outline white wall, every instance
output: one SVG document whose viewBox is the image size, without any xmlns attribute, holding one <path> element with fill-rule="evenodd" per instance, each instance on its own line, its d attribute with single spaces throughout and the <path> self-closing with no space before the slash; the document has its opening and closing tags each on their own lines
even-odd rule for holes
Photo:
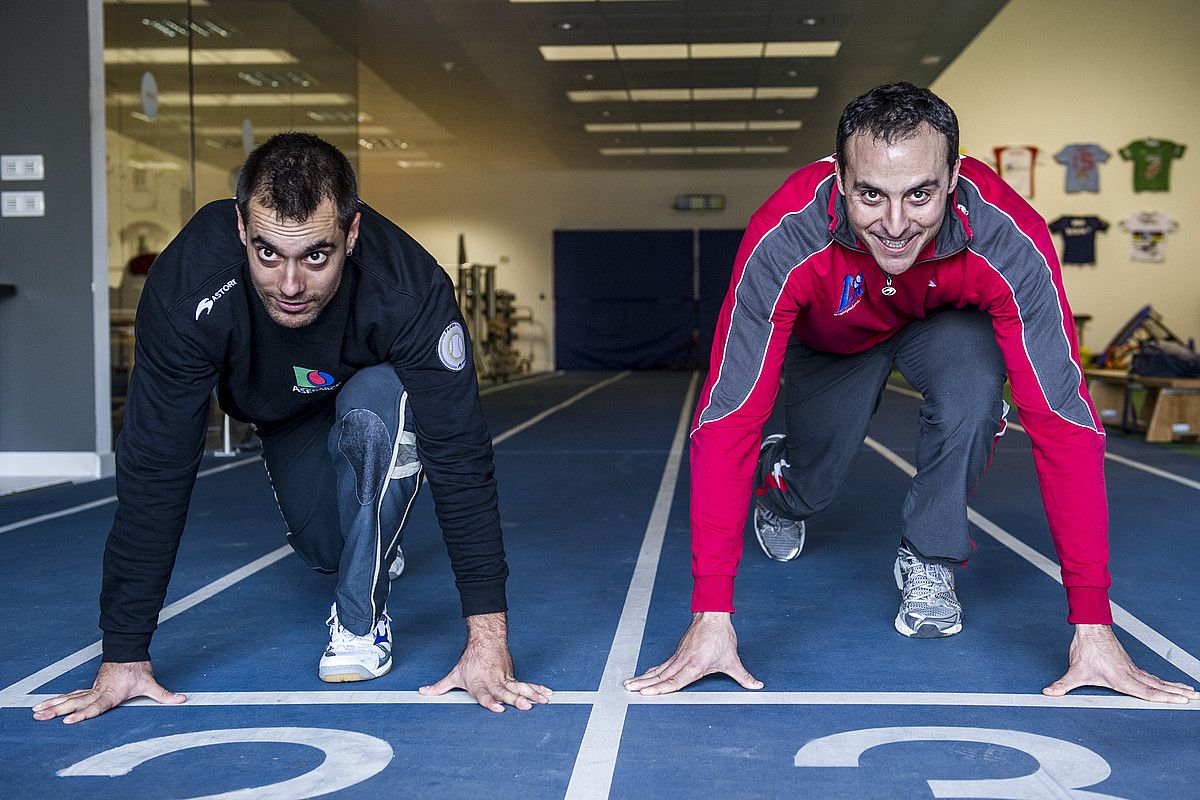
<svg viewBox="0 0 1200 800">
<path fill-rule="evenodd" d="M 1200 337 L 1200 136 L 1200 5 L 1193 0 L 1013 0 L 930 87 L 952 105 L 959 116 L 963 149 L 983 159 L 998 145 L 1030 145 L 1040 148 L 1033 205 L 1050 221 L 1063 214 L 1097 215 L 1111 223 L 1109 232 L 1097 235 L 1097 266 L 1064 266 L 1064 279 L 1073 312 L 1094 316 L 1085 334 L 1086 345 L 1099 350 L 1133 312 L 1147 303 L 1163 314 L 1165 323 L 1181 337 Z M 1188 145 L 1184 158 L 1172 165 L 1169 193 L 1133 193 L 1131 163 L 1121 159 L 1117 151 L 1133 140 L 1147 137 L 1165 138 Z M 1129 257 L 1129 236 L 1117 228 L 1117 221 L 1140 209 L 1164 212 L 1179 222 L 1179 231 L 1168 237 L 1164 264 L 1133 262 Z M 1064 192 L 1064 168 L 1052 160 L 1063 144 L 1096 142 L 1113 154 L 1100 171 L 1100 194 Z"/>
<path fill-rule="evenodd" d="M 784 179 L 788 171 L 719 172 L 715 171 L 569 171 L 533 174 L 417 174 L 386 178 L 363 171 L 361 192 L 364 200 L 409 232 L 451 271 L 457 262 L 457 235 L 466 233 L 467 256 L 474 262 L 497 264 L 497 286 L 516 293 L 518 304 L 532 306 L 536 325 L 519 327 L 518 351 L 533 354 L 535 371 L 553 367 L 552 231 L 567 228 L 645 229 L 694 228 L 744 228 L 750 215 Z M 725 193 L 727 206 L 724 212 L 677 212 L 669 209 L 676 193 Z"/>
</svg>

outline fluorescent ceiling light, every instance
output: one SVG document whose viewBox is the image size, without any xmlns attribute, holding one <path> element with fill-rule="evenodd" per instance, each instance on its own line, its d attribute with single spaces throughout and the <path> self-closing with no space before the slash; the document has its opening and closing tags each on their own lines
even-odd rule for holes
<svg viewBox="0 0 1200 800">
<path fill-rule="evenodd" d="M 196 107 L 257 107 L 353 105 L 356 101 L 353 95 L 334 93 L 296 93 L 260 94 L 238 93 L 236 94 L 194 94 L 191 99 Z M 159 106 L 186 106 L 189 102 L 188 92 L 161 92 L 158 97 Z M 129 93 L 117 93 L 109 96 L 111 100 L 119 104 L 141 105 L 141 94 Z"/>
<path fill-rule="evenodd" d="M 568 91 L 567 96 L 573 102 L 633 102 L 754 100 L 811 99 L 817 96 L 819 87 L 804 86 L 800 87 L 743 87 L 607 90 L 588 90 Z"/>
<path fill-rule="evenodd" d="M 789 152 L 790 147 L 784 146 L 698 146 L 694 147 L 680 146 L 668 147 L 609 147 L 599 148 L 599 153 L 603 156 L 650 156 L 733 155 L 781 154 Z"/>
<path fill-rule="evenodd" d="M 817 94 L 817 87 L 758 87 L 755 91 L 755 99 L 761 100 L 766 99 L 813 99 Z"/>
<path fill-rule="evenodd" d="M 775 42 L 678 43 L 636 44 L 612 44 L 546 45 L 538 47 L 545 61 L 674 60 L 703 59 L 756 58 L 833 57 L 839 52 L 841 42 L 837 41 L 781 41 Z"/>
<path fill-rule="evenodd" d="M 798 120 L 753 120 L 749 122 L 749 130 L 754 131 L 785 130 L 799 130 L 802 126 L 802 122 Z"/>
<path fill-rule="evenodd" d="M 291 131 L 296 130 L 321 135 L 352 135 L 368 137 L 384 137 L 394 135 L 392 130 L 385 126 L 323 125 L 306 125 L 302 126 L 288 125 L 269 126 L 256 124 L 255 128 L 256 132 L 279 131 Z M 239 126 L 197 126 L 196 131 L 197 135 L 213 137 L 228 137 L 241 136 L 243 128 Z"/>
<path fill-rule="evenodd" d="M 706 132 L 727 132 L 797 130 L 803 126 L 800 120 L 751 120 L 749 121 L 693 121 L 634 123 L 585 123 L 585 130 L 590 133 L 626 133 L 685 132 L 689 131 Z"/>
<path fill-rule="evenodd" d="M 688 58 L 688 44 L 615 44 L 617 59 L 622 60 L 684 60 Z"/>
<path fill-rule="evenodd" d="M 689 122 L 660 122 L 656 123 L 640 123 L 637 128 L 642 132 L 684 132 L 693 130 L 693 123 Z"/>
<path fill-rule="evenodd" d="M 795 42 L 766 42 L 764 57 L 835 57 L 840 49 L 840 41 L 797 41 Z"/>
<path fill-rule="evenodd" d="M 678 88 L 674 89 L 629 89 L 630 100 L 637 102 L 678 101 L 691 101 L 691 91 L 687 88 Z"/>
<path fill-rule="evenodd" d="M 723 87 L 719 88 L 699 88 L 693 89 L 693 99 L 698 101 L 715 100 L 748 100 L 753 99 L 754 89 L 750 87 Z"/>
<path fill-rule="evenodd" d="M 562 46 L 544 45 L 538 47 L 545 61 L 607 61 L 616 60 L 617 56 L 612 45 L 566 45 Z"/>
<path fill-rule="evenodd" d="M 104 5 L 164 5 L 168 4 L 167 0 L 104 0 Z M 208 0 L 191 0 L 192 7 L 204 7 L 209 5 Z M 179 4 L 183 5 L 182 0 L 179 0 Z"/>
<path fill-rule="evenodd" d="M 698 59 L 727 58 L 757 58 L 762 56 L 764 48 L 764 43 L 759 42 L 755 43 L 722 43 L 690 44 L 690 57 Z"/>
<path fill-rule="evenodd" d="M 266 48 L 193 48 L 192 53 L 192 64 L 200 65 L 299 64 L 299 59 L 286 50 Z M 108 64 L 179 65 L 188 63 L 188 49 L 184 47 L 151 47 L 147 48 L 105 48 L 104 61 Z"/>
<path fill-rule="evenodd" d="M 638 123 L 588 123 L 584 125 L 586 132 L 593 133 L 613 133 L 638 132 Z"/>
</svg>

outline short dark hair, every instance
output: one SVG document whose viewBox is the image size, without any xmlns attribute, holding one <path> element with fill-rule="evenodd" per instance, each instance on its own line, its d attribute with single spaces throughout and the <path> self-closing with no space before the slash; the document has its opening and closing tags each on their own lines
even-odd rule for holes
<svg viewBox="0 0 1200 800">
<path fill-rule="evenodd" d="M 947 164 L 952 170 L 959 156 L 959 131 L 957 117 L 948 104 L 928 89 L 919 88 L 905 81 L 878 86 L 852 101 L 843 112 L 838 125 L 835 149 L 837 156 L 844 166 L 846 162 L 845 144 L 851 136 L 860 132 L 867 134 L 890 145 L 914 135 L 921 124 L 926 123 L 945 136 L 947 143 Z"/>
<path fill-rule="evenodd" d="M 236 191 L 236 201 L 244 220 L 248 218 L 250 198 L 254 197 L 281 218 L 298 222 L 307 220 L 326 198 L 332 199 L 336 208 L 338 223 L 344 233 L 348 231 L 356 213 L 358 200 L 356 175 L 348 158 L 335 146 L 312 134 L 300 132 L 285 132 L 273 136 L 250 153 L 240 171 Z"/>
</svg>

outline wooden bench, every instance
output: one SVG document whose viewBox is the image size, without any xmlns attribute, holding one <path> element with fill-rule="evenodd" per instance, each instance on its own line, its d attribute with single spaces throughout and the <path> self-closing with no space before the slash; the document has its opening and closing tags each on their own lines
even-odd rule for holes
<svg viewBox="0 0 1200 800">
<path fill-rule="evenodd" d="M 1104 424 L 1120 424 L 1125 431 L 1137 430 L 1146 432 L 1145 441 L 1159 443 L 1200 436 L 1200 378 L 1171 378 L 1142 376 L 1115 369 L 1087 369 L 1085 373 L 1088 383 L 1088 390 Z M 1137 414 L 1131 399 L 1132 390 L 1137 387 L 1145 388 L 1146 396 L 1141 412 Z"/>
</svg>

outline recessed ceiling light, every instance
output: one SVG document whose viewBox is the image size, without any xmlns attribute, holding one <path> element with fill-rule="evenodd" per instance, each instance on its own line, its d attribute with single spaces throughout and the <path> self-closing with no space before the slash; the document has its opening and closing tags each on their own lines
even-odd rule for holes
<svg viewBox="0 0 1200 800">
<path fill-rule="evenodd" d="M 654 88 L 595 90 L 571 90 L 566 93 L 571 102 L 680 102 L 697 101 L 811 99 L 816 97 L 819 90 L 816 86 L 770 87 L 713 87 L 691 88 Z M 785 109 L 779 108 L 775 112 L 783 115 Z"/>
<path fill-rule="evenodd" d="M 560 21 L 562 22 L 555 23 L 552 27 L 558 30 L 565 31 L 570 31 L 576 27 L 574 23 L 567 21 Z"/>
<path fill-rule="evenodd" d="M 931 66 L 939 63 L 942 59 L 941 55 L 930 54 L 923 56 L 920 60 L 920 65 Z"/>
<path fill-rule="evenodd" d="M 820 21 L 817 17 L 808 17 L 800 20 L 801 24 L 808 26 L 816 26 Z"/>
<path fill-rule="evenodd" d="M 595 75 L 592 73 L 585 73 L 582 78 L 586 81 L 591 81 L 595 79 Z"/>
<path fill-rule="evenodd" d="M 541 45 L 538 50 L 546 61 L 620 60 L 680 60 L 697 59 L 827 57 L 837 56 L 841 41 L 760 41 L 756 42 L 621 44 Z"/>
<path fill-rule="evenodd" d="M 791 78 L 795 78 L 798 77 L 798 71 L 793 69 L 789 69 L 791 70 L 787 70 L 786 75 Z"/>
</svg>

